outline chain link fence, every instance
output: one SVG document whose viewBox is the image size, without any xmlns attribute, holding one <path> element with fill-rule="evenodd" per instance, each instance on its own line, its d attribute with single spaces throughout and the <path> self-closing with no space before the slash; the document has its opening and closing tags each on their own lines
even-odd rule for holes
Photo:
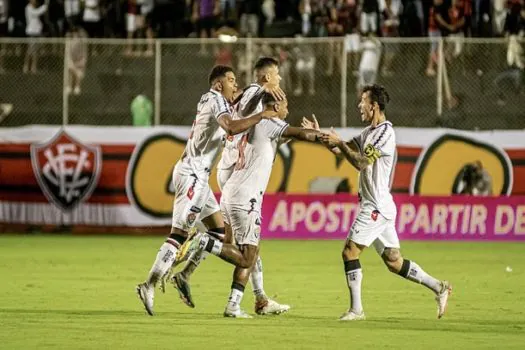
<svg viewBox="0 0 525 350">
<path fill-rule="evenodd" d="M 73 57 L 75 50 L 83 51 L 85 58 L 84 66 L 72 59 L 68 59 L 67 67 L 68 71 L 65 94 L 67 95 L 68 106 L 68 124 L 104 125 L 132 125 L 130 106 L 135 96 L 142 95 L 154 102 L 155 92 L 155 71 L 156 53 L 153 46 L 146 41 L 136 41 L 131 45 L 125 41 L 117 40 L 91 41 L 77 44 L 81 47 L 75 47 L 75 43 L 69 42 L 67 47 Z"/>
<path fill-rule="evenodd" d="M 442 126 L 465 129 L 525 128 L 523 115 L 525 110 L 525 82 L 523 70 L 508 68 L 509 41 L 504 39 L 475 39 L 449 38 L 445 40 L 424 38 L 414 39 L 401 38 L 365 39 L 348 37 L 334 38 L 240 39 L 234 42 L 192 39 L 147 41 L 105 40 L 61 40 L 42 39 L 35 41 L 0 38 L 0 126 L 39 124 L 132 125 L 130 106 L 135 96 L 144 95 L 154 103 L 154 124 L 169 125 L 192 125 L 199 96 L 209 88 L 207 80 L 211 67 L 216 64 L 232 65 L 241 88 L 252 82 L 252 66 L 259 56 L 272 56 L 279 60 L 283 88 L 288 96 L 290 108 L 289 122 L 298 126 L 302 117 L 315 113 L 323 126 L 361 126 L 357 111 L 358 91 L 363 84 L 375 82 L 385 85 L 391 97 L 387 115 L 397 126 L 420 127 Z"/>
<path fill-rule="evenodd" d="M 515 68 L 517 61 L 508 62 L 508 56 L 514 48 L 509 49 L 509 40 L 487 40 L 455 38 L 450 38 L 443 42 L 443 65 L 445 69 L 446 77 L 443 82 L 443 114 L 438 120 L 439 125 L 462 129 L 525 129 L 525 73 L 523 68 Z M 516 42 L 518 48 L 523 47 L 523 43 Z M 521 62 L 525 64 L 524 58 L 520 57 Z"/>
<path fill-rule="evenodd" d="M 60 40 L 40 39 L 25 40 L 21 42 L 7 39 L 0 39 L 0 126 L 18 126 L 30 124 L 62 124 L 62 101 L 64 58 L 64 42 Z"/>
</svg>

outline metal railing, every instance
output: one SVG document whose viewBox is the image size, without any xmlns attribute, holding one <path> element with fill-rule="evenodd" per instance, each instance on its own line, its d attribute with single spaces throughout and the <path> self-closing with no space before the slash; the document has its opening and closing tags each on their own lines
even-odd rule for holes
<svg viewBox="0 0 525 350">
<path fill-rule="evenodd" d="M 289 99 L 292 123 L 296 123 L 304 116 L 313 113 L 327 126 L 355 126 L 360 124 L 356 107 L 359 87 L 366 82 L 376 82 L 386 86 L 392 101 L 387 110 L 388 116 L 398 126 L 428 127 L 443 126 L 467 129 L 502 129 L 525 128 L 525 82 L 523 70 L 511 70 L 507 62 L 509 43 L 507 39 L 421 38 L 386 38 L 361 44 L 357 51 L 355 38 L 334 38 L 239 39 L 234 42 L 194 39 L 133 40 L 105 39 L 101 40 L 41 39 L 0 39 L 0 104 L 11 104 L 10 115 L 0 122 L 1 127 L 34 124 L 132 125 L 130 102 L 139 94 L 149 97 L 154 106 L 153 124 L 191 125 L 198 97 L 208 89 L 207 76 L 212 66 L 218 64 L 232 64 L 241 87 L 251 83 L 253 62 L 260 56 L 269 55 L 279 59 L 283 86 Z M 79 76 L 84 78 L 76 85 Z"/>
</svg>

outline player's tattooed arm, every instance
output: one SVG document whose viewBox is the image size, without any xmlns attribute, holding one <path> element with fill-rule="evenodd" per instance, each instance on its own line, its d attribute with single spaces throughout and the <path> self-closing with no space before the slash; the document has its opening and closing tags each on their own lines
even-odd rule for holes
<svg viewBox="0 0 525 350">
<path fill-rule="evenodd" d="M 218 120 L 219 124 L 225 131 L 229 135 L 235 135 L 243 132 L 249 129 L 258 123 L 263 119 L 269 119 L 277 117 L 277 112 L 266 110 L 248 118 L 236 119 L 237 120 L 232 119 L 231 115 L 227 114 L 220 116 Z"/>
<path fill-rule="evenodd" d="M 369 165 L 369 159 L 365 156 L 361 155 L 357 150 L 357 146 L 352 142 L 348 143 L 340 138 L 332 129 L 330 133 L 323 133 L 321 137 L 323 144 L 331 150 L 336 148 L 340 151 L 341 155 L 345 157 L 357 170 L 361 170 Z"/>
<path fill-rule="evenodd" d="M 321 136 L 323 134 L 319 131 L 310 129 L 306 129 L 297 127 L 289 126 L 283 131 L 282 137 L 291 138 L 298 140 L 310 142 L 321 142 Z"/>
</svg>

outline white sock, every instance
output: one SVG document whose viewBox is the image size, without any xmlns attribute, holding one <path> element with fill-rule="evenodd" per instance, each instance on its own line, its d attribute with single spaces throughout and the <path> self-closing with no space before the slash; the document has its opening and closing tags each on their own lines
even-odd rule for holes
<svg viewBox="0 0 525 350">
<path fill-rule="evenodd" d="M 199 244 L 200 247 L 206 251 L 214 255 L 219 256 L 222 250 L 223 244 L 223 243 L 218 240 L 217 240 L 206 235 L 201 240 Z"/>
<path fill-rule="evenodd" d="M 181 272 L 185 279 L 189 279 L 190 277 L 203 260 L 207 259 L 206 258 L 209 254 L 207 251 L 198 249 L 191 254 L 186 263 L 186 264 Z"/>
<path fill-rule="evenodd" d="M 432 290 L 436 293 L 439 293 L 441 289 L 441 282 L 428 274 L 416 263 L 412 261 L 408 260 L 404 260 L 403 265 L 405 267 L 405 262 L 409 262 L 408 272 L 406 276 L 402 276 L 409 280 L 423 285 Z"/>
<path fill-rule="evenodd" d="M 250 276 L 250 280 L 252 287 L 256 300 L 267 299 L 267 297 L 264 291 L 263 284 L 263 270 L 262 261 L 259 256 L 252 271 Z"/>
<path fill-rule="evenodd" d="M 169 269 L 172 265 L 175 260 L 178 249 L 172 243 L 168 243 L 169 239 L 160 247 L 158 252 L 154 263 L 151 269 L 146 283 L 150 286 L 155 287 L 157 283 L 160 279 Z"/>
<path fill-rule="evenodd" d="M 347 284 L 349 288 L 350 292 L 350 309 L 357 314 L 361 314 L 363 311 L 361 296 L 361 290 L 362 280 L 363 276 L 361 266 L 359 260 L 345 261 L 345 269 Z"/>
<path fill-rule="evenodd" d="M 231 292 L 228 301 L 227 308 L 231 310 L 237 310 L 240 308 L 240 304 L 242 300 L 244 292 L 244 288 L 243 286 L 233 282 Z"/>
</svg>

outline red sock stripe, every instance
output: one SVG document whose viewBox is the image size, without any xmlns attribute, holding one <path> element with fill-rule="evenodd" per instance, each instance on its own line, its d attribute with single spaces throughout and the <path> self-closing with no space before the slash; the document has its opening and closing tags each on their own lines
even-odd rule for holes
<svg viewBox="0 0 525 350">
<path fill-rule="evenodd" d="M 175 240 L 171 238 L 167 238 L 166 241 L 166 243 L 168 243 L 174 246 L 175 248 L 180 249 L 180 244 Z"/>
</svg>

